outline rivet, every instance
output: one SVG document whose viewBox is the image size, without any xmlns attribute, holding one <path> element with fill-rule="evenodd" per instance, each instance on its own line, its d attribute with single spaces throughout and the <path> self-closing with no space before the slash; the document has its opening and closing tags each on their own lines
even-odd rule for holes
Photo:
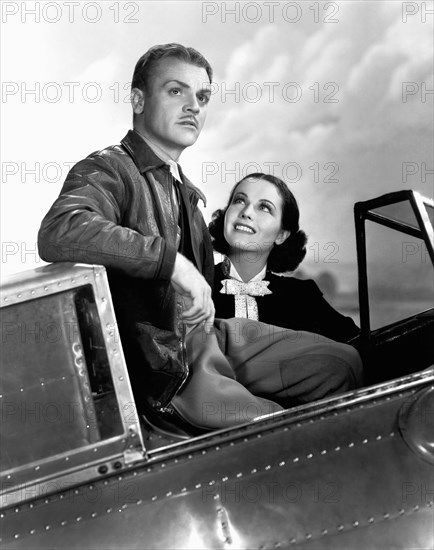
<svg viewBox="0 0 434 550">
<path fill-rule="evenodd" d="M 123 376 L 119 376 L 119 381 L 123 381 L 124 379 L 124 377 Z"/>
<path fill-rule="evenodd" d="M 158 500 L 157 499 L 157 496 L 153 495 L 155 496 L 152 496 L 151 500 L 154 501 Z"/>
<path fill-rule="evenodd" d="M 97 514 L 96 512 L 92 512 L 91 517 L 94 518 L 98 515 Z"/>
<path fill-rule="evenodd" d="M 328 530 L 327 529 L 323 529 L 321 533 L 323 535 L 327 535 L 328 534 Z"/>
<path fill-rule="evenodd" d="M 32 529 L 28 532 L 32 535 L 35 533 L 35 529 Z"/>
<path fill-rule="evenodd" d="M 371 525 L 374 521 L 374 518 L 372 517 L 371 516 L 368 520 L 368 521 Z"/>
<path fill-rule="evenodd" d="M 368 443 L 368 439 L 364 439 L 362 442 L 363 444 L 367 444 Z"/>
<path fill-rule="evenodd" d="M 298 462 L 299 460 L 298 456 L 297 458 L 296 456 L 293 460 L 294 463 Z"/>
<path fill-rule="evenodd" d="M 48 530 L 46 531 L 50 530 L 50 525 L 46 525 L 45 528 L 45 530 Z"/>
<path fill-rule="evenodd" d="M 418 511 L 419 509 L 419 505 L 415 505 L 413 508 L 414 511 Z"/>
<path fill-rule="evenodd" d="M 400 515 L 402 515 L 406 512 L 405 511 L 404 509 L 400 509 L 399 512 Z"/>
<path fill-rule="evenodd" d="M 281 461 L 279 464 L 280 468 L 281 467 L 285 465 L 285 461 Z"/>
<path fill-rule="evenodd" d="M 79 516 L 77 517 L 76 518 L 77 523 L 78 522 L 82 520 L 82 518 L 83 517 Z"/>
<path fill-rule="evenodd" d="M 313 456 L 312 452 L 311 454 L 310 452 L 307 456 L 308 459 L 311 459 Z"/>
<path fill-rule="evenodd" d="M 309 532 L 307 535 L 306 533 L 306 539 L 309 540 L 313 537 L 312 536 Z"/>
<path fill-rule="evenodd" d="M 197 489 L 201 488 L 201 483 L 199 483 L 195 485 L 196 490 Z"/>
<path fill-rule="evenodd" d="M 211 486 L 215 485 L 215 480 L 210 480 L 212 481 L 209 481 L 208 485 Z"/>
<path fill-rule="evenodd" d="M 338 527 L 338 531 L 342 531 L 344 528 L 344 526 L 343 525 L 339 525 Z"/>
<path fill-rule="evenodd" d="M 237 479 L 238 478 L 242 477 L 243 474 L 240 472 L 236 474 Z"/>
<path fill-rule="evenodd" d="M 39 465 L 34 468 L 36 471 L 40 469 L 40 466 Z"/>
<path fill-rule="evenodd" d="M 112 509 L 111 508 L 107 508 L 106 511 L 107 515 L 108 514 L 112 512 Z"/>
<path fill-rule="evenodd" d="M 321 453 L 321 455 L 323 455 L 327 454 L 327 450 L 322 450 Z"/>
<path fill-rule="evenodd" d="M 376 437 L 377 442 L 378 441 L 382 439 L 382 437 L 383 436 L 379 435 L 377 436 Z"/>
<path fill-rule="evenodd" d="M 19 534 L 14 534 L 14 538 L 17 539 L 19 538 Z"/>
<path fill-rule="evenodd" d="M 170 491 L 169 490 L 166 494 L 166 497 L 171 497 L 172 496 L 172 492 Z"/>
<path fill-rule="evenodd" d="M 354 521 L 353 524 L 354 527 L 358 527 L 359 526 L 359 522 L 358 521 Z"/>
<path fill-rule="evenodd" d="M 354 447 L 354 443 L 352 442 L 348 444 L 349 449 L 350 448 Z"/>
<path fill-rule="evenodd" d="M 140 499 L 138 499 L 136 503 L 136 505 L 141 505 L 142 504 L 142 500 Z"/>
<path fill-rule="evenodd" d="M 389 436 L 392 437 L 396 436 L 394 435 L 396 434 L 392 431 L 393 432 L 390 432 Z"/>
<path fill-rule="evenodd" d="M 390 515 L 389 513 L 384 513 L 383 516 L 384 519 L 389 519 Z"/>
<path fill-rule="evenodd" d="M 223 483 L 224 482 L 228 481 L 228 477 L 226 476 L 225 475 L 222 479 Z M 252 472 L 253 474 L 253 469 Z M 256 470 L 255 471 L 256 473 Z"/>
</svg>

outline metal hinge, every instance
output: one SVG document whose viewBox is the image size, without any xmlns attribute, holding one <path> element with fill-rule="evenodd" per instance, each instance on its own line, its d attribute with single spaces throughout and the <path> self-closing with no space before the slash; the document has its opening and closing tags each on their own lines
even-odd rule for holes
<svg viewBox="0 0 434 550">
<path fill-rule="evenodd" d="M 130 464 L 136 462 L 142 461 L 147 458 L 146 457 L 146 450 L 138 447 L 136 448 L 126 449 L 123 454 L 125 465 Z"/>
</svg>

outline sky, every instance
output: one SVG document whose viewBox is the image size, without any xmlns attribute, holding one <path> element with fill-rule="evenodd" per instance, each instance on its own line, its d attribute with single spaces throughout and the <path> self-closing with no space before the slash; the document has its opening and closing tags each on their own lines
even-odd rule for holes
<svg viewBox="0 0 434 550">
<path fill-rule="evenodd" d="M 232 185 L 248 172 L 261 171 L 283 178 L 296 196 L 301 210 L 301 226 L 310 237 L 305 265 L 313 273 L 329 270 L 344 288 L 357 285 L 353 204 L 398 189 L 414 189 L 429 197 L 433 197 L 433 25 L 432 2 L 368 1 L 315 2 L 310 0 L 295 2 L 150 2 L 2 2 L 1 63 L 2 96 L 1 103 L 1 239 L 2 243 L 1 274 L 6 275 L 43 265 L 36 252 L 37 233 L 41 220 L 59 193 L 70 166 L 93 151 L 120 141 L 132 124 L 128 90 L 136 60 L 154 43 L 177 42 L 199 49 L 214 67 L 214 82 L 207 123 L 197 143 L 181 155 L 182 169 L 209 199 L 204 214 L 208 222 L 214 210 L 225 205 Z"/>
</svg>

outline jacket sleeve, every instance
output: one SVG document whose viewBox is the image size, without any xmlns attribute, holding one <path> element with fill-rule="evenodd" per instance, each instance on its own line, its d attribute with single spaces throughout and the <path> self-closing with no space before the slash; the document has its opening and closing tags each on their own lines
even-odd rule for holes
<svg viewBox="0 0 434 550">
<path fill-rule="evenodd" d="M 313 321 L 316 332 L 334 340 L 341 342 L 346 342 L 359 334 L 360 330 L 354 322 L 351 317 L 342 315 L 329 304 L 323 296 L 318 286 L 312 279 L 305 282 L 310 284 L 309 292 L 312 299 L 312 303 Z"/>
<path fill-rule="evenodd" d="M 50 262 L 66 261 L 99 264 L 109 268 L 119 270 L 131 276 L 149 279 L 169 279 L 172 273 L 177 250 L 159 235 L 142 235 L 136 231 L 122 226 L 123 213 L 128 206 L 129 195 L 126 182 L 122 179 L 119 169 L 111 164 L 109 160 L 101 155 L 94 154 L 75 165 L 69 173 L 59 196 L 43 220 L 38 235 L 38 246 L 40 255 L 43 260 Z"/>
</svg>

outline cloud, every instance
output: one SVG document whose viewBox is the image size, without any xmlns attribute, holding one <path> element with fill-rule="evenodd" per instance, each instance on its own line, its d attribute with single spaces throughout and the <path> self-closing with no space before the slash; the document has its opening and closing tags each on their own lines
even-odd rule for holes
<svg viewBox="0 0 434 550">
<path fill-rule="evenodd" d="M 254 162 L 268 172 L 273 164 L 274 173 L 287 181 L 300 201 L 303 221 L 314 242 L 335 241 L 339 243 L 343 259 L 355 259 L 352 211 L 354 202 L 406 187 L 418 189 L 428 195 L 432 194 L 430 187 L 416 178 L 402 182 L 402 162 L 407 160 L 424 161 L 432 168 L 432 94 L 423 102 L 420 95 L 423 81 L 432 90 L 431 64 L 432 58 L 432 25 L 415 18 L 403 24 L 400 3 L 340 3 L 339 24 L 319 25 L 308 32 L 283 32 L 280 26 L 267 26 L 258 30 L 254 36 L 238 47 L 228 59 L 225 73 L 216 77 L 234 91 L 238 85 L 238 96 L 220 93 L 213 97 L 209 124 L 196 152 L 196 158 L 204 158 L 206 171 L 195 175 L 209 197 L 210 211 L 222 205 L 236 179 L 254 170 Z M 409 94 L 407 102 L 402 101 L 403 82 L 413 83 L 417 93 Z M 267 82 L 276 82 L 273 100 Z M 254 89 L 261 92 L 257 101 L 252 101 Z"/>
</svg>

